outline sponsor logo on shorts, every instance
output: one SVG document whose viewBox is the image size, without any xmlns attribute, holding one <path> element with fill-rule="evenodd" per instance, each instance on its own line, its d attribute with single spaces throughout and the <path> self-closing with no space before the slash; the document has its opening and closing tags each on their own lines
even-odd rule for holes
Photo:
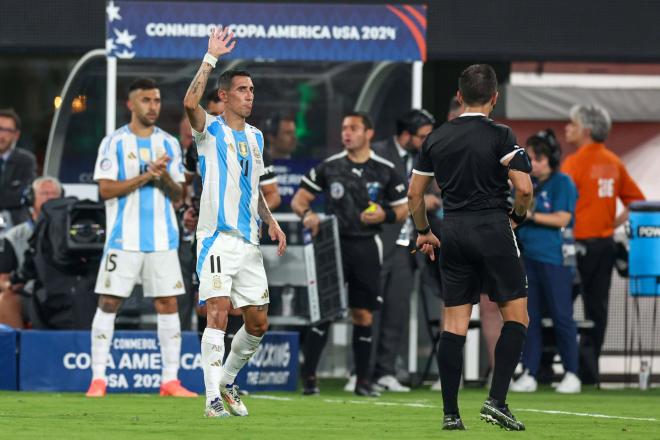
<svg viewBox="0 0 660 440">
<path fill-rule="evenodd" d="M 105 286 L 106 288 L 110 288 L 111 286 L 111 281 L 109 277 L 107 278 L 106 278 L 105 282 Z"/>
<path fill-rule="evenodd" d="M 222 288 L 222 284 L 221 279 L 219 276 L 214 276 L 212 282 L 212 288 L 215 290 L 219 290 Z"/>
<path fill-rule="evenodd" d="M 179 289 L 183 287 L 183 285 L 181 281 L 180 280 L 175 284 L 174 289 Z"/>
<path fill-rule="evenodd" d="M 268 299 L 269 297 L 269 293 L 268 289 L 265 289 L 265 290 L 262 295 L 261 298 L 262 299 Z"/>
</svg>

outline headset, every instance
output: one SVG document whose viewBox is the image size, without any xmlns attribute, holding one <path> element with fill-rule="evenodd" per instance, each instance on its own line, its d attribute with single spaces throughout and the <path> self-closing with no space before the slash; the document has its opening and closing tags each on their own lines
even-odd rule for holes
<svg viewBox="0 0 660 440">
<path fill-rule="evenodd" d="M 21 195 L 21 205 L 27 208 L 32 208 L 34 204 L 35 200 L 35 187 L 43 182 L 48 181 L 54 182 L 57 185 L 60 192 L 60 198 L 63 198 L 65 196 L 64 189 L 61 183 L 58 179 L 48 176 L 42 176 L 37 178 L 24 189 Z"/>
<path fill-rule="evenodd" d="M 554 170 L 559 167 L 562 151 L 559 143 L 554 132 L 550 127 L 546 129 L 538 132 L 534 135 L 528 140 L 528 144 L 533 141 L 536 140 L 546 145 L 549 149 L 548 162 L 550 167 Z"/>
</svg>

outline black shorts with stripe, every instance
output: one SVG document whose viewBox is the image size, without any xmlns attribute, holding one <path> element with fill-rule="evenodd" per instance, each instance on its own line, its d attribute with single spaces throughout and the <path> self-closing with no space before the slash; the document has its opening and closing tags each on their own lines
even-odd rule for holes
<svg viewBox="0 0 660 440">
<path fill-rule="evenodd" d="M 441 225 L 439 238 L 441 242 L 440 253 L 441 262 L 442 294 L 447 307 L 478 303 L 480 294 L 485 292 L 492 301 L 500 303 L 527 296 L 527 280 L 514 233 L 511 228 L 507 214 L 499 209 L 472 213 L 448 213 Z"/>
<path fill-rule="evenodd" d="M 348 285 L 348 304 L 350 308 L 358 308 L 372 310 L 378 310 L 382 302 L 381 285 L 382 247 L 377 236 L 363 237 L 348 237 L 342 236 L 340 242 L 343 268 L 345 281 Z"/>
</svg>

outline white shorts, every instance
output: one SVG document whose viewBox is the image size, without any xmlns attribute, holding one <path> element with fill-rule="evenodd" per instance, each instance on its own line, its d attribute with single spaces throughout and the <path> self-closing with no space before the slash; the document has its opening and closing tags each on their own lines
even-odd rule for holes
<svg viewBox="0 0 660 440">
<path fill-rule="evenodd" d="M 250 305 L 261 305 L 269 303 L 269 296 L 268 285 L 261 251 L 259 246 L 253 244 L 236 235 L 220 232 L 215 239 L 209 238 L 202 240 L 198 240 L 198 253 L 197 272 L 200 280 L 199 291 L 200 304 L 213 297 L 230 297 L 234 308 L 238 308 Z"/>
<path fill-rule="evenodd" d="M 135 284 L 142 284 L 145 297 L 164 297 L 185 294 L 185 290 L 177 250 L 172 250 L 153 252 L 137 252 L 112 249 L 107 251 L 101 262 L 95 288 L 95 293 L 104 294 L 126 298 L 130 296 Z"/>
</svg>

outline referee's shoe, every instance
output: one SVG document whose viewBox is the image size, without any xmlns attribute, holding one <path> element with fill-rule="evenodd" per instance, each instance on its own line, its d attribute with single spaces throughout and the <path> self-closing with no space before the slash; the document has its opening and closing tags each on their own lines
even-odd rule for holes
<svg viewBox="0 0 660 440">
<path fill-rule="evenodd" d="M 480 413 L 480 418 L 485 421 L 492 424 L 497 425 L 507 430 L 520 431 L 524 431 L 525 427 L 523 423 L 517 420 L 510 411 L 507 405 L 500 406 L 498 402 L 493 399 L 489 398 L 483 404 Z"/>
<path fill-rule="evenodd" d="M 444 415 L 442 429 L 445 430 L 464 430 L 466 429 L 459 415 L 451 414 Z"/>
</svg>

